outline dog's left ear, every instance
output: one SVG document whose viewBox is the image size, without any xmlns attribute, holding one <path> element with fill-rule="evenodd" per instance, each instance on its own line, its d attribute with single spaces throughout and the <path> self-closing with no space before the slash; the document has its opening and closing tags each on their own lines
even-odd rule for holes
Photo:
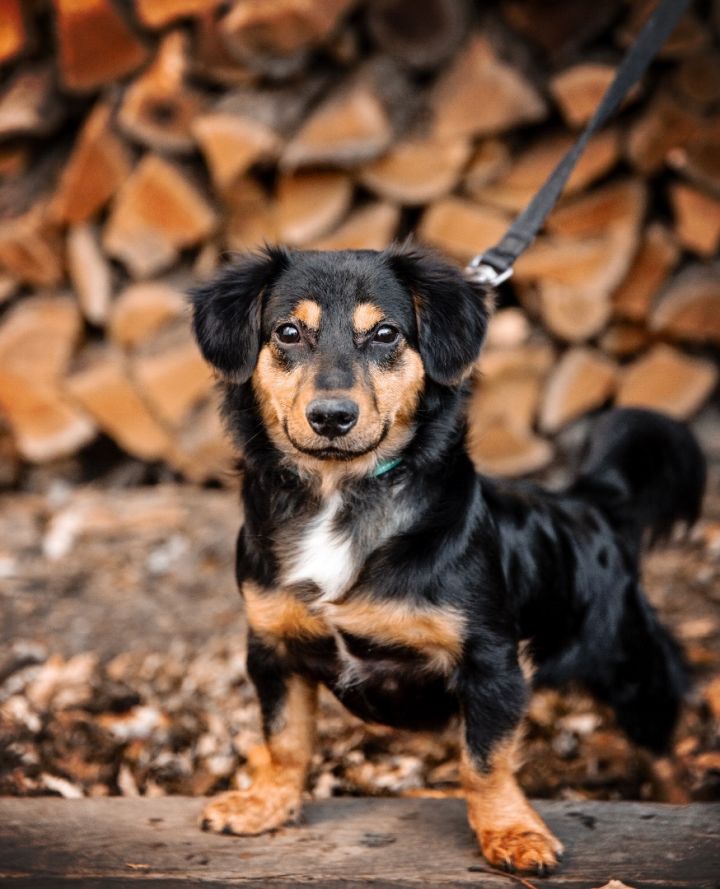
<svg viewBox="0 0 720 889">
<path fill-rule="evenodd" d="M 289 254 L 284 248 L 268 247 L 259 253 L 247 255 L 225 268 L 209 282 L 194 289 L 190 295 L 193 312 L 193 328 L 197 342 L 205 359 L 226 376 L 236 382 L 243 383 L 249 379 L 256 365 L 261 343 L 262 295 L 280 273 L 288 266 Z"/>
<path fill-rule="evenodd" d="M 442 385 L 458 385 L 469 371 L 477 358 L 485 336 L 492 301 L 484 290 L 470 281 L 455 267 L 423 251 L 391 248 L 385 255 L 396 276 L 411 292 L 415 301 L 418 326 L 419 350 L 428 376 Z"/>
</svg>

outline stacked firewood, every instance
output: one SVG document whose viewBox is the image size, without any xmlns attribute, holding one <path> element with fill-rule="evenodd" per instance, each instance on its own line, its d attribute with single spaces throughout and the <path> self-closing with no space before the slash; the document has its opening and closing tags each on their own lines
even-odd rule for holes
<svg viewBox="0 0 720 889">
<path fill-rule="evenodd" d="M 448 0 L 0 0 L 0 461 L 48 462 L 79 453 L 102 435 L 137 459 L 163 462 L 194 481 L 222 476 L 230 454 L 217 417 L 213 379 L 190 338 L 183 292 L 212 273 L 227 253 L 277 241 L 304 248 L 379 248 L 411 233 L 461 264 L 496 241 L 578 135 L 652 6 L 645 0 L 605 0 L 595 3 L 501 0 L 495 5 Z M 646 405 L 689 418 L 707 402 L 718 381 L 713 352 L 720 344 L 720 2 L 689 11 L 614 122 L 592 139 L 543 235 L 522 258 L 500 298 L 471 407 L 471 445 L 478 466 L 511 475 L 542 469 L 554 459 L 556 435 L 567 425 L 607 404 Z"/>
</svg>

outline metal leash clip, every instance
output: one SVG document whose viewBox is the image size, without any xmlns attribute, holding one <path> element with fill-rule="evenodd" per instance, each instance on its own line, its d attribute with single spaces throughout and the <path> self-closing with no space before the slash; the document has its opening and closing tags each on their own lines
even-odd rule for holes
<svg viewBox="0 0 720 889">
<path fill-rule="evenodd" d="M 488 263 L 484 261 L 484 255 L 482 254 L 472 259 L 470 263 L 466 266 L 465 273 L 471 280 L 480 285 L 492 289 L 496 289 L 501 284 L 510 278 L 513 273 L 513 267 L 511 266 L 500 272 Z"/>
</svg>

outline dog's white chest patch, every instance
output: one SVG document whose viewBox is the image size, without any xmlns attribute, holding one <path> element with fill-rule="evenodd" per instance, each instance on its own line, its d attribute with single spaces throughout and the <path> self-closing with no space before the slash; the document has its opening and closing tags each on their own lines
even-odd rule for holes
<svg viewBox="0 0 720 889">
<path fill-rule="evenodd" d="M 325 600 L 330 601 L 345 591 L 354 579 L 357 569 L 352 552 L 352 541 L 348 534 L 338 531 L 336 527 L 337 518 L 342 506 L 342 497 L 336 492 L 328 500 L 317 516 L 313 518 L 301 537 L 290 567 L 285 574 L 284 580 L 286 584 L 291 584 L 311 581 L 319 587 Z"/>
</svg>

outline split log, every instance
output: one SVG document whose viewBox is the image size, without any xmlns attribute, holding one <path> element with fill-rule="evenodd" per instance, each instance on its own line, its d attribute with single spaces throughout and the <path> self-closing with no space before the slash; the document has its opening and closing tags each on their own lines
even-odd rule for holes
<svg viewBox="0 0 720 889">
<path fill-rule="evenodd" d="M 132 31 L 111 0 L 52 0 L 55 11 L 55 21 L 58 44 L 60 76 L 66 89 L 81 92 L 92 91 L 134 71 L 147 61 L 149 51 Z"/>
<path fill-rule="evenodd" d="M 547 434 L 554 434 L 571 421 L 603 405 L 614 393 L 616 381 L 616 368 L 613 362 L 594 349 L 577 347 L 567 350 L 547 380 L 541 406 L 539 423 L 541 431 Z"/>
<path fill-rule="evenodd" d="M 699 410 L 715 386 L 718 376 L 717 368 L 710 362 L 685 356 L 677 350 L 661 343 L 649 352 L 627 367 L 621 377 L 616 403 L 621 406 L 644 407 L 664 412 L 678 419 L 687 419 Z"/>
<path fill-rule="evenodd" d="M 221 26 L 224 42 L 229 52 L 239 60 L 275 77 L 286 76 L 297 71 L 304 62 L 306 50 L 328 38 L 336 28 L 340 20 L 351 7 L 355 0 L 275 0 L 271 5 L 261 0 L 245 0 L 245 2 L 234 5 L 222 20 Z"/>
<path fill-rule="evenodd" d="M 0 66 L 20 56 L 26 47 L 28 40 L 27 28 L 20 0 L 0 0 Z"/>
<path fill-rule="evenodd" d="M 546 224 L 547 230 L 557 236 L 572 238 L 581 238 L 601 235 L 611 232 L 620 232 L 632 242 L 629 251 L 633 255 L 637 248 L 637 234 L 643 219 L 647 204 L 647 188 L 641 180 L 633 179 L 624 179 L 564 202 L 550 214 Z"/>
<path fill-rule="evenodd" d="M 56 286 L 63 278 L 62 238 L 59 230 L 50 216 L 47 203 L 40 200 L 26 212 L 18 216 L 3 218 L 2 203 L 0 198 L 0 269 L 4 268 L 13 277 L 19 281 L 41 286 Z"/>
<path fill-rule="evenodd" d="M 33 378 L 0 367 L 0 407 L 6 416 L 12 430 L 15 445 L 23 458 L 34 463 L 47 462 L 74 454 L 81 448 L 92 441 L 96 434 L 95 424 L 81 411 L 68 402 L 55 383 Z"/>
<path fill-rule="evenodd" d="M 680 146 L 670 150 L 667 157 L 668 164 L 701 187 L 720 197 L 720 124 L 715 115 Z"/>
<path fill-rule="evenodd" d="M 621 5 L 620 0 L 605 0 L 601 3 L 580 5 L 572 0 L 556 0 L 551 5 L 542 0 L 503 0 L 501 7 L 503 15 L 512 28 L 540 47 L 555 59 L 576 53 L 587 43 L 602 33 L 616 16 Z"/>
<path fill-rule="evenodd" d="M 599 340 L 599 344 L 602 350 L 608 354 L 620 358 L 624 358 L 644 350 L 651 341 L 651 335 L 643 325 L 626 322 L 615 322 L 606 329 Z"/>
<path fill-rule="evenodd" d="M 216 189 L 221 193 L 247 172 L 254 163 L 274 159 L 279 155 L 282 144 L 280 136 L 263 122 L 227 112 L 216 111 L 197 117 L 192 126 L 192 131 L 204 155 Z"/>
<path fill-rule="evenodd" d="M 14 296 L 19 287 L 19 282 L 9 275 L 4 274 L 0 274 L 0 305 Z"/>
<path fill-rule="evenodd" d="M 529 369 L 496 375 L 486 380 L 481 379 L 476 382 L 468 410 L 469 434 L 480 440 L 484 434 L 484 430 L 497 424 L 513 428 L 520 432 L 529 432 L 532 428 L 540 400 L 541 388 L 541 379 Z"/>
<path fill-rule="evenodd" d="M 172 330 L 133 357 L 131 363 L 131 373 L 144 399 L 158 418 L 173 429 L 186 420 L 189 412 L 207 397 L 213 386 L 214 380 L 212 372 L 202 357 L 187 325 L 183 324 L 178 330 Z"/>
<path fill-rule="evenodd" d="M 98 326 L 106 324 L 112 295 L 112 278 L 110 266 L 101 250 L 99 229 L 86 223 L 70 228 L 67 238 L 67 256 L 68 270 L 81 308 L 88 321 Z"/>
<path fill-rule="evenodd" d="M 242 251 L 256 249 L 264 244 L 277 241 L 279 237 L 276 208 L 260 184 L 250 177 L 243 177 L 234 184 L 223 196 L 226 206 L 226 225 L 224 233 L 224 239 L 228 249 Z"/>
<path fill-rule="evenodd" d="M 670 195 L 675 217 L 675 229 L 679 242 L 688 249 L 699 255 L 710 257 L 716 256 L 720 247 L 720 199 L 716 199 L 693 187 L 679 182 L 671 186 Z"/>
<path fill-rule="evenodd" d="M 130 175 L 131 163 L 129 152 L 111 129 L 111 108 L 101 101 L 87 118 L 76 141 L 69 159 L 63 171 L 51 205 L 51 213 L 60 223 L 75 224 L 86 221 L 103 207 Z"/>
<path fill-rule="evenodd" d="M 611 303 L 604 292 L 605 288 L 599 284 L 597 290 L 592 289 L 580 290 L 574 286 L 552 281 L 544 281 L 539 285 L 540 307 L 540 314 L 545 325 L 552 333 L 569 343 L 582 343 L 593 337 L 603 330 L 611 315 Z M 605 254 L 609 259 L 613 252 L 611 248 Z"/>
<path fill-rule="evenodd" d="M 286 147 L 282 157 L 282 167 L 291 168 L 314 164 L 324 164 L 347 165 L 375 159 L 389 147 L 392 136 L 392 127 L 386 111 L 368 78 L 358 78 L 352 83 L 341 87 L 315 109 Z"/>
<path fill-rule="evenodd" d="M 212 13 L 220 4 L 222 0 L 135 0 L 135 11 L 141 23 L 146 27 L 153 29 L 160 29 L 183 18 L 193 17 L 206 13 Z"/>
<path fill-rule="evenodd" d="M 405 205 L 420 205 L 445 196 L 454 188 L 470 155 L 471 147 L 467 139 L 461 138 L 443 140 L 431 135 L 427 138 L 412 139 L 398 143 L 379 159 L 361 168 L 358 175 L 361 183 L 381 197 Z"/>
<path fill-rule="evenodd" d="M 650 329 L 676 339 L 720 344 L 720 268 L 716 267 L 695 266 L 686 268 L 676 277 L 662 294 L 652 311 L 649 321 Z"/>
<path fill-rule="evenodd" d="M 411 67 L 423 70 L 435 68 L 449 59 L 461 42 L 467 32 L 468 9 L 463 0 L 376 0 L 368 9 L 367 18 L 368 28 L 378 48 L 389 56 Z"/>
<path fill-rule="evenodd" d="M 480 142 L 465 172 L 463 181 L 465 189 L 470 195 L 476 197 L 480 190 L 490 183 L 498 180 L 508 172 L 512 163 L 510 151 L 507 145 L 498 138 L 490 138 Z"/>
<path fill-rule="evenodd" d="M 178 167 L 155 155 L 145 155 L 119 193 L 104 231 L 103 244 L 108 253 L 123 262 L 135 277 L 144 277 L 157 273 L 170 265 L 176 260 L 181 249 L 195 245 L 212 233 L 217 223 L 216 215 L 203 196 Z"/>
<path fill-rule="evenodd" d="M 530 337 L 530 325 L 527 317 L 520 308 L 506 308 L 495 311 L 488 324 L 484 345 L 483 349 L 515 349 L 524 345 Z"/>
<path fill-rule="evenodd" d="M 126 133 L 142 144 L 166 153 L 187 153 L 193 151 L 195 147 L 191 124 L 204 108 L 205 97 L 186 84 L 187 62 L 186 35 L 180 31 L 174 31 L 164 37 L 151 66 L 129 86 L 125 93 L 118 114 L 118 122 Z"/>
<path fill-rule="evenodd" d="M 167 458 L 170 464 L 189 480 L 196 483 L 204 483 L 212 479 L 226 482 L 234 476 L 232 471 L 237 459 L 237 455 L 230 442 L 223 426 L 218 398 L 212 398 L 192 412 L 183 425 L 175 432 L 173 449 Z"/>
<path fill-rule="evenodd" d="M 148 281 L 131 285 L 122 291 L 112 304 L 108 327 L 111 340 L 122 348 L 134 348 L 150 340 L 164 328 L 180 318 L 184 313 L 186 306 L 183 293 L 167 283 L 159 281 Z"/>
<path fill-rule="evenodd" d="M 353 186 L 349 175 L 337 172 L 285 174 L 277 183 L 277 202 L 276 207 L 278 231 L 281 239 L 294 246 L 301 246 L 330 232 L 347 213 L 352 202 Z"/>
<path fill-rule="evenodd" d="M 702 130 L 703 120 L 670 95 L 661 91 L 655 96 L 641 116 L 631 128 L 627 143 L 628 158 L 638 171 L 646 175 L 657 173 L 668 161 L 669 156 L 684 146 Z"/>
<path fill-rule="evenodd" d="M 690 103 L 702 112 L 712 113 L 712 107 L 720 102 L 720 53 L 716 50 L 709 50 L 692 56 L 683 61 L 677 68 L 673 77 L 673 87 L 681 99 Z"/>
<path fill-rule="evenodd" d="M 549 82 L 550 92 L 557 103 L 566 122 L 571 128 L 577 128 L 583 125 L 591 118 L 615 75 L 617 69 L 613 66 L 599 63 L 588 62 L 575 65 L 555 75 Z"/>
<path fill-rule="evenodd" d="M 572 146 L 574 141 L 569 135 L 543 137 L 508 163 L 498 163 L 498 177 L 477 177 L 471 168 L 465 182 L 466 189 L 477 200 L 515 213 L 521 211 L 529 202 L 561 159 Z M 592 138 L 567 182 L 563 194 L 568 195 L 581 191 L 594 181 L 609 172 L 617 163 L 620 153 L 619 132 L 615 129 L 607 129 Z"/>
<path fill-rule="evenodd" d="M 710 38 L 707 27 L 702 24 L 691 9 L 683 15 L 668 38 L 658 52 L 659 57 L 665 59 L 682 59 L 695 54 L 706 46 Z M 627 20 L 619 30 L 618 39 L 621 46 L 628 47 L 637 39 L 641 29 L 649 18 L 655 7 L 653 0 L 641 0 L 630 5 L 630 13 Z"/>
<path fill-rule="evenodd" d="M 535 88 L 515 68 L 499 58 L 486 37 L 474 34 L 463 51 L 455 59 L 447 72 L 442 75 L 432 90 L 430 101 L 436 135 L 442 138 L 469 137 L 504 132 L 522 124 L 534 123 L 544 119 L 547 113 L 545 103 Z"/>
<path fill-rule="evenodd" d="M 468 262 L 472 257 L 493 245 L 506 231 L 511 221 L 509 217 L 500 211 L 487 207 L 481 207 L 469 201 L 451 196 L 431 204 L 423 215 L 418 228 L 418 233 L 421 239 L 440 248 L 461 262 Z"/>
<path fill-rule="evenodd" d="M 476 468 L 480 472 L 505 476 L 520 476 L 535 472 L 547 467 L 553 458 L 553 449 L 550 443 L 529 431 L 521 430 L 499 420 L 468 436 L 468 452 Z"/>
<path fill-rule="evenodd" d="M 513 348 L 504 348 L 482 350 L 477 366 L 482 378 L 493 379 L 500 376 L 518 374 L 530 372 L 541 378 L 545 377 L 555 362 L 555 352 L 552 346 L 547 342 L 535 341 Z"/>
<path fill-rule="evenodd" d="M 160 425 L 130 382 L 127 367 L 121 356 L 110 347 L 87 351 L 83 357 L 84 366 L 67 378 L 65 386 L 68 392 L 96 421 L 100 428 L 104 431 L 129 453 L 141 459 L 150 460 L 160 459 L 172 450 L 172 441 L 166 430 Z"/>
<path fill-rule="evenodd" d="M 223 40 L 215 11 L 199 14 L 194 24 L 195 36 L 192 55 L 192 68 L 193 74 L 216 85 L 225 87 L 240 86 L 254 83 L 257 77 L 256 72 L 230 55 Z"/>
<path fill-rule="evenodd" d="M 392 240 L 400 221 L 400 209 L 395 205 L 383 202 L 374 202 L 365 205 L 356 210 L 337 228 L 331 234 L 310 243 L 311 249 L 326 250 L 366 249 L 382 251 Z"/>
<path fill-rule="evenodd" d="M 0 139 L 25 135 L 39 136 L 46 135 L 56 129 L 63 117 L 63 106 L 54 89 L 53 74 L 50 66 L 35 67 L 19 70 L 9 81 L 0 95 Z"/>
<path fill-rule="evenodd" d="M 655 297 L 679 258 L 679 249 L 671 235 L 660 223 L 652 223 L 645 231 L 640 246 L 624 279 L 615 290 L 612 297 L 614 313 L 620 317 L 635 321 L 643 321 L 647 316 Z"/>
<path fill-rule="evenodd" d="M 82 321 L 76 303 L 72 298 L 63 296 L 34 296 L 21 301 L 9 311 L 0 327 L 0 368 L 31 379 L 47 382 L 56 381 L 64 374 L 81 334 Z"/>
</svg>

